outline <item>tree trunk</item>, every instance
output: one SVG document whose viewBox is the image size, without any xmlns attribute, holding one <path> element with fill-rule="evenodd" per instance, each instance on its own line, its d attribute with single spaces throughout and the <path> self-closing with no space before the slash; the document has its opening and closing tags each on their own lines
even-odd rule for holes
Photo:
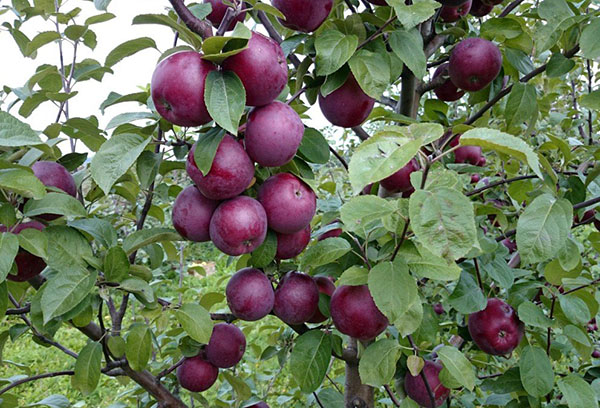
<svg viewBox="0 0 600 408">
<path fill-rule="evenodd" d="M 346 408 L 374 408 L 374 391 L 372 387 L 362 384 L 359 374 L 358 367 L 358 360 L 346 362 L 346 372 L 345 395 L 345 404 Z M 357 340 L 352 338 L 350 341 L 348 348 L 352 350 L 356 353 L 357 349 Z"/>
</svg>

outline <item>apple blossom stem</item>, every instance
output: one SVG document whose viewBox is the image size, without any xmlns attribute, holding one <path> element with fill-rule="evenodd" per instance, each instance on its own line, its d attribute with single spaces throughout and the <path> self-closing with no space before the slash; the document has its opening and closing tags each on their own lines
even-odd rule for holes
<svg viewBox="0 0 600 408">
<path fill-rule="evenodd" d="M 430 399 L 431 407 L 436 407 L 436 403 L 434 394 L 426 376 L 423 370 L 421 370 L 420 375 L 423 381 Z M 413 348 L 414 354 L 418 356 L 419 352 L 419 351 L 412 337 L 412 335 L 408 335 L 407 338 L 412 348 Z"/>
<path fill-rule="evenodd" d="M 396 407 L 400 407 L 401 405 L 401 403 L 396 396 L 390 386 L 386 384 L 385 386 L 384 384 L 384 388 L 386 392 Z"/>
</svg>

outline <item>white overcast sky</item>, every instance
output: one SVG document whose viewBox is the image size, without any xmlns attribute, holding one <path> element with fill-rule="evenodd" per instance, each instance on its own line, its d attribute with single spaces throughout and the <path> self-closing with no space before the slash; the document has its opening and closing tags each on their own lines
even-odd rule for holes
<svg viewBox="0 0 600 408">
<path fill-rule="evenodd" d="M 113 67 L 114 75 L 106 74 L 102 83 L 92 80 L 79 83 L 75 89 L 80 93 L 71 100 L 70 113 L 71 117 L 84 117 L 95 115 L 100 119 L 101 128 L 107 124 L 110 119 L 120 113 L 141 110 L 136 103 L 121 104 L 107 109 L 102 117 L 99 107 L 111 91 L 126 94 L 139 91 L 137 87 L 148 84 L 160 54 L 158 50 L 148 49 L 125 59 Z M 125 41 L 141 37 L 150 37 L 154 39 L 160 52 L 172 47 L 173 35 L 169 28 L 157 25 L 131 25 L 133 18 L 138 14 L 164 13 L 169 5 L 168 0 L 113 0 L 107 9 L 117 17 L 109 21 L 91 26 L 97 35 L 98 45 L 93 51 L 83 45 L 78 48 L 78 62 L 85 58 L 92 58 L 103 63 L 107 54 L 115 47 Z M 9 32 L 2 27 L 0 33 L 0 85 L 7 85 L 11 87 L 22 87 L 35 72 L 36 67 L 44 63 L 58 64 L 58 47 L 56 43 L 47 45 L 40 49 L 35 60 L 23 56 Z M 56 119 L 57 107 L 50 102 L 42 104 L 29 118 L 23 119 L 36 130 L 42 130 Z M 65 0 L 60 11 L 69 11 L 77 6 L 83 9 L 76 22 L 81 25 L 87 17 L 100 13 L 91 2 L 76 0 Z M 23 23 L 22 30 L 31 40 L 39 32 L 55 30 L 54 24 L 39 17 Z M 318 128 L 322 128 L 328 125 L 317 105 L 308 112 L 313 120 L 305 120 L 306 125 Z M 0 24 L 7 21 L 12 23 L 16 16 L 10 11 L 0 16 Z M 71 45 L 65 46 L 65 64 L 69 63 L 72 57 Z M 17 115 L 19 104 L 10 111 L 13 115 Z M 10 0 L 0 0 L 0 5 L 10 4 Z M 68 148 L 66 143 L 62 143 L 61 148 L 65 153 Z M 16 96 L 10 95 L 9 101 L 15 100 Z"/>
</svg>

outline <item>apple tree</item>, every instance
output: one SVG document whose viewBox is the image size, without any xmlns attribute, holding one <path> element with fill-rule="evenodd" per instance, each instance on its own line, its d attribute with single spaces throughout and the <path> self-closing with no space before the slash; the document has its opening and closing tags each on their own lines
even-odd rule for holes
<svg viewBox="0 0 600 408">
<path fill-rule="evenodd" d="M 600 203 L 600 153 L 597 134 L 600 91 L 595 90 L 600 31 L 599 5 L 594 1 L 530 0 L 321 0 L 214 0 L 185 4 L 183 0 L 165 0 L 165 13 L 137 15 L 132 24 L 173 36 L 173 47 L 161 51 L 152 78 L 139 78 L 139 92 L 128 94 L 109 89 L 102 105 L 85 117 L 74 117 L 68 108 L 86 95 L 77 91 L 83 81 L 104 82 L 122 60 L 157 45 L 148 35 L 116 45 L 103 61 L 81 57 L 77 50 L 94 51 L 100 39 L 93 30 L 119 13 L 119 2 L 80 0 L 13 0 L 1 6 L 3 36 L 12 36 L 24 58 L 36 59 L 40 48 L 57 47 L 57 59 L 41 62 L 34 75 L 20 88 L 4 87 L 0 94 L 0 311 L 0 351 L 31 337 L 39 347 L 52 347 L 64 352 L 66 369 L 0 379 L 0 406 L 70 406 L 65 397 L 54 395 L 42 401 L 20 401 L 19 387 L 42 383 L 51 377 L 70 376 L 72 387 L 85 396 L 115 380 L 128 384 L 120 406 L 167 407 L 376 407 L 597 407 L 600 396 L 600 353 L 597 346 L 600 221 L 594 207 Z M 194 255 L 184 248 L 206 251 L 231 271 L 217 292 L 203 293 L 179 286 L 173 272 L 189 268 Z M 45 128 L 34 130 L 28 119 L 40 105 L 57 107 Z M 83 346 L 73 351 L 56 338 L 65 329 Z M 56 28 L 29 36 L 23 30 L 44 21 Z M 331 125 L 319 130 L 305 123 L 322 115 Z M 99 124 L 103 115 L 114 114 L 105 126 Z"/>
</svg>

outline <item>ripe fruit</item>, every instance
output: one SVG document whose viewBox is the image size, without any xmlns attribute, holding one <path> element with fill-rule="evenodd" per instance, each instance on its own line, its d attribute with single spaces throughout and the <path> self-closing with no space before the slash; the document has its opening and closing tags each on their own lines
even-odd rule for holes
<svg viewBox="0 0 600 408">
<path fill-rule="evenodd" d="M 493 9 L 493 5 L 486 4 L 481 0 L 472 0 L 472 5 L 470 10 L 469 13 L 470 14 L 476 17 L 481 17 L 485 16 L 490 13 Z"/>
<path fill-rule="evenodd" d="M 372 340 L 385 330 L 389 323 L 387 318 L 377 309 L 367 285 L 353 286 L 342 285 L 336 289 L 331 298 L 330 308 L 331 316 L 336 328 L 342 333 L 355 338 L 365 341 Z"/>
<path fill-rule="evenodd" d="M 510 239 L 511 238 L 507 238 L 501 241 L 501 243 L 508 249 L 511 254 L 515 252 L 517 250 L 517 246 L 515 241 Z"/>
<path fill-rule="evenodd" d="M 229 368 L 235 366 L 243 357 L 246 347 L 246 340 L 242 331 L 236 325 L 225 323 L 219 323 L 214 326 L 209 342 L 206 347 L 205 351 L 207 360 L 216 367 L 223 368 Z"/>
<path fill-rule="evenodd" d="M 438 303 L 433 306 L 433 308 L 434 312 L 439 315 L 441 315 L 445 313 L 445 311 L 443 305 L 440 303 Z"/>
<path fill-rule="evenodd" d="M 371 183 L 366 186 L 365 186 L 361 192 L 361 195 L 370 195 L 371 193 L 372 188 L 374 183 Z M 376 192 L 375 193 L 376 195 Z"/>
<path fill-rule="evenodd" d="M 461 5 L 466 1 L 464 0 L 436 0 L 444 6 L 449 6 L 456 7 Z"/>
<path fill-rule="evenodd" d="M 203 196 L 196 187 L 192 185 L 185 188 L 177 197 L 173 206 L 172 213 L 172 221 L 175 228 L 182 237 L 191 241 L 198 242 L 204 242 L 210 240 L 209 228 L 211 217 L 220 202 L 211 200 Z"/>
<path fill-rule="evenodd" d="M 577 212 L 574 216 L 574 224 L 583 223 L 590 221 L 590 220 L 595 219 L 595 209 L 591 209 L 584 212 L 581 218 L 581 220 Z"/>
<path fill-rule="evenodd" d="M 205 177 L 198 168 L 194 158 L 194 154 L 197 144 L 193 146 L 188 155 L 186 165 L 186 172 L 194 182 L 202 194 L 206 197 L 213 200 L 223 200 L 235 197 L 242 193 L 250 184 L 254 176 L 254 165 L 240 144 L 231 135 L 226 135 L 221 142 L 217 150 L 210 170 Z"/>
<path fill-rule="evenodd" d="M 268 223 L 269 227 L 275 231 L 280 233 L 291 234 L 299 231 L 307 227 L 310 223 L 316 211 L 316 198 L 315 194 L 309 186 L 295 176 L 289 173 L 279 173 L 270 177 L 263 183 L 258 192 L 258 200 L 263 206 L 267 215 Z"/>
<path fill-rule="evenodd" d="M 246 408 L 270 408 L 269 405 L 262 401 L 258 403 L 250 406 Z"/>
<path fill-rule="evenodd" d="M 467 0 L 467 1 L 457 6 L 449 6 L 445 5 L 441 7 L 440 16 L 442 22 L 446 23 L 450 23 L 458 21 L 462 17 L 466 16 L 469 12 L 471 8 L 472 4 L 472 0 Z"/>
<path fill-rule="evenodd" d="M 278 101 L 275 101 L 267 105 L 255 108 L 249 113 L 244 141 L 246 150 L 250 158 L 262 166 L 269 167 L 277 167 L 282 166 L 293 159 L 302 140 L 304 132 L 304 126 L 298 114 L 288 105 Z"/>
<path fill-rule="evenodd" d="M 74 197 L 77 195 L 77 188 L 73 177 L 64 166 L 58 163 L 49 161 L 38 161 L 31 166 L 34 175 L 47 187 L 55 187 Z"/>
<path fill-rule="evenodd" d="M 208 362 L 200 355 L 190 358 L 186 358 L 182 364 L 177 369 L 176 375 L 179 383 L 183 388 L 193 392 L 201 392 L 207 390 L 215 383 L 218 376 L 218 368 Z"/>
<path fill-rule="evenodd" d="M 468 321 L 468 328 L 473 340 L 480 349 L 485 352 L 492 355 L 506 355 L 511 353 L 519 344 L 524 334 L 524 325 L 519 319 L 514 309 L 509 305 L 503 301 L 497 298 L 490 298 L 487 302 L 487 307 L 483 310 L 470 315 Z"/>
<path fill-rule="evenodd" d="M 504 1 L 502 0 L 482 0 L 484 4 L 490 5 L 492 6 L 501 4 Z"/>
<path fill-rule="evenodd" d="M 21 248 L 20 248 L 15 259 L 17 270 L 17 275 L 8 274 L 7 279 L 12 281 L 23 282 L 28 280 L 40 274 L 45 269 L 46 265 L 45 261 L 41 258 L 36 256 Z M 14 227 L 11 232 L 15 234 L 19 234 L 24 230 L 33 228 L 42 231 L 46 226 L 37 221 L 32 221 L 30 222 L 22 223 Z M 0 225 L 0 232 L 4 233 L 8 231 L 7 227 L 3 225 Z"/>
<path fill-rule="evenodd" d="M 325 239 L 330 238 L 339 237 L 343 232 L 342 228 L 337 228 L 332 230 L 331 230 L 322 234 L 318 237 L 318 241 L 321 241 Z"/>
<path fill-rule="evenodd" d="M 467 38 L 459 43 L 452 51 L 449 62 L 449 74 L 452 81 L 457 87 L 467 91 L 477 91 L 483 89 L 493 81 L 499 73 L 502 66 L 502 56 L 497 46 L 491 42 L 487 40 L 479 38 Z"/>
<path fill-rule="evenodd" d="M 315 282 L 312 277 L 304 273 L 291 271 L 287 273 L 280 281 L 279 285 L 275 292 L 275 300 L 273 310 L 274 314 L 279 317 L 282 321 L 290 325 L 301 324 L 307 321 L 314 315 L 318 308 L 319 296 L 319 290 Z"/>
<path fill-rule="evenodd" d="M 287 63 L 281 46 L 273 40 L 261 34 L 253 32 L 247 48 L 243 51 L 226 59 L 222 65 L 223 69 L 233 71 L 240 79 L 246 91 L 246 106 L 261 106 L 270 103 L 280 94 L 287 84 Z"/>
<path fill-rule="evenodd" d="M 219 27 L 224 17 L 228 7 L 222 0 L 203 0 L 204 3 L 210 3 L 212 7 L 211 13 L 206 17 L 212 24 L 215 28 Z M 246 14 L 245 11 L 236 16 L 236 18 L 232 20 L 228 27 L 226 31 L 233 30 L 237 22 L 243 22 Z"/>
<path fill-rule="evenodd" d="M 480 180 L 480 175 L 478 174 L 472 174 L 471 177 L 471 183 L 475 184 L 479 182 Z"/>
<path fill-rule="evenodd" d="M 448 397 L 450 393 L 450 390 L 443 386 L 439 378 L 439 374 L 443 368 L 441 364 L 431 361 L 425 361 L 423 372 L 432 391 L 435 399 L 435 407 L 441 406 Z M 409 370 L 406 374 L 404 386 L 406 392 L 409 397 L 423 407 L 433 408 L 431 404 L 431 400 L 424 381 L 420 374 L 416 376 L 412 376 Z"/>
<path fill-rule="evenodd" d="M 459 99 L 463 96 L 465 92 L 457 88 L 452 82 L 449 77 L 443 84 L 434 89 L 434 93 L 440 100 L 448 102 L 455 101 Z M 438 67 L 434 73 L 433 78 L 441 76 L 449 76 L 448 71 L 448 63 L 444 63 Z"/>
<path fill-rule="evenodd" d="M 240 196 L 224 202 L 217 207 L 211 219 L 209 230 L 211 239 L 216 247 L 228 255 L 235 256 L 251 252 L 260 246 L 264 241 L 267 231 L 267 218 L 264 210 L 258 201 L 246 196 Z"/>
<path fill-rule="evenodd" d="M 325 97 L 319 94 L 319 105 L 324 116 L 333 124 L 341 127 L 350 128 L 362 124 L 372 111 L 375 100 L 363 92 L 352 73 L 350 73 L 345 83 L 339 88 Z"/>
<path fill-rule="evenodd" d="M 419 170 L 419 163 L 414 159 L 413 159 L 399 170 L 390 176 L 380 181 L 380 185 L 390 192 L 407 192 L 414 188 L 413 187 L 410 181 L 410 174 L 415 171 Z"/>
<path fill-rule="evenodd" d="M 462 146 L 454 150 L 455 163 L 466 163 L 479 166 L 486 164 L 481 159 L 483 158 L 482 153 L 482 148 L 479 146 Z M 460 135 L 451 141 L 450 146 L 455 147 L 459 145 Z"/>
<path fill-rule="evenodd" d="M 595 358 L 600 358 L 600 350 L 596 349 L 592 352 L 592 357 Z"/>
<path fill-rule="evenodd" d="M 199 126 L 207 123 L 212 120 L 207 110 L 204 99 L 205 83 L 207 75 L 217 68 L 214 64 L 201 58 L 201 54 L 194 51 L 184 51 L 169 56 L 159 63 L 153 74 L 151 82 L 151 92 L 153 101 L 159 114 L 171 123 L 181 126 Z"/>
<path fill-rule="evenodd" d="M 295 257 L 301 253 L 306 247 L 310 241 L 311 229 L 309 224 L 306 228 L 295 233 L 289 234 L 276 233 L 277 237 L 277 244 L 276 259 L 290 259 Z"/>
<path fill-rule="evenodd" d="M 248 321 L 255 321 L 262 318 L 271 312 L 274 302 L 274 292 L 271 283 L 265 274 L 258 269 L 250 268 L 244 268 L 235 273 L 229 281 L 226 287 L 226 294 L 227 302 L 231 311 L 237 318 Z"/>
<path fill-rule="evenodd" d="M 318 276 L 313 278 L 318 288 L 319 292 L 328 296 L 331 297 L 336 288 L 336 287 L 330 278 L 322 276 Z M 323 314 L 317 306 L 317 309 L 313 316 L 307 321 L 310 323 L 320 323 L 328 319 Z"/>
<path fill-rule="evenodd" d="M 328 17 L 333 5 L 333 0 L 314 0 L 310 1 L 300 0 L 272 0 L 272 5 L 282 12 L 286 20 L 280 19 L 281 24 L 288 28 L 298 31 L 307 32 L 311 32 L 317 29 L 324 21 Z"/>
</svg>

